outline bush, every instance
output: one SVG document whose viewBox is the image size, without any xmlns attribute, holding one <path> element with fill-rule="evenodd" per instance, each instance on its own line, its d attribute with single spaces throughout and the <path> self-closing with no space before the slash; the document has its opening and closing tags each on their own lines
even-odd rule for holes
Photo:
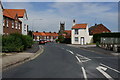
<svg viewBox="0 0 120 80">
<path fill-rule="evenodd" d="M 93 41 L 94 43 L 99 42 L 100 43 L 101 36 L 102 37 L 111 37 L 116 38 L 120 38 L 120 32 L 116 32 L 118 33 L 107 33 L 95 34 L 93 36 Z"/>
<path fill-rule="evenodd" d="M 22 51 L 28 47 L 31 47 L 33 43 L 32 38 L 29 36 L 25 36 L 17 33 L 13 33 L 15 34 L 12 34 L 5 36 L 2 37 L 2 51 L 5 52 L 17 52 Z"/>
<path fill-rule="evenodd" d="M 31 47 L 33 43 L 33 41 L 32 37 L 25 35 L 24 34 L 22 38 L 25 49 L 26 48 L 27 48 Z"/>
<path fill-rule="evenodd" d="M 64 43 L 64 36 L 60 35 L 59 37 L 58 35 L 58 40 L 60 43 Z"/>
</svg>

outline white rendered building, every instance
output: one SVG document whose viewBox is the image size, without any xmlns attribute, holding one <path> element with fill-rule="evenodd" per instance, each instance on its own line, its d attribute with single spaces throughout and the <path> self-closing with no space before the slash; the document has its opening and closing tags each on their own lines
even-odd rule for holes
<svg viewBox="0 0 120 80">
<path fill-rule="evenodd" d="M 92 42 L 92 36 L 89 35 L 88 26 L 88 24 L 75 24 L 75 20 L 73 20 L 73 23 L 71 37 L 71 43 L 74 44 L 82 44 L 80 45 L 88 44 Z"/>
</svg>

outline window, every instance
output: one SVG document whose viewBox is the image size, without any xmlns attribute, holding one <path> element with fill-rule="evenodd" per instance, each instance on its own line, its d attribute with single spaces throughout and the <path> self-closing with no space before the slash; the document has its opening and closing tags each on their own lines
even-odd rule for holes
<svg viewBox="0 0 120 80">
<path fill-rule="evenodd" d="M 75 29 L 75 34 L 78 34 L 78 29 Z"/>
<path fill-rule="evenodd" d="M 75 37 L 75 42 L 78 42 L 78 37 Z"/>
<path fill-rule="evenodd" d="M 9 24 L 8 19 L 6 19 L 7 21 L 7 27 L 9 27 L 8 24 Z"/>
<path fill-rule="evenodd" d="M 26 24 L 24 24 L 24 31 L 26 31 Z"/>
<path fill-rule="evenodd" d="M 19 24 L 19 30 L 20 28 L 20 22 Z"/>
<path fill-rule="evenodd" d="M 5 26 L 5 19 L 3 17 L 3 26 Z"/>
<path fill-rule="evenodd" d="M 14 21 L 12 19 L 12 28 L 14 28 Z"/>
<path fill-rule="evenodd" d="M 16 23 L 16 30 L 18 26 L 17 20 Z"/>
</svg>

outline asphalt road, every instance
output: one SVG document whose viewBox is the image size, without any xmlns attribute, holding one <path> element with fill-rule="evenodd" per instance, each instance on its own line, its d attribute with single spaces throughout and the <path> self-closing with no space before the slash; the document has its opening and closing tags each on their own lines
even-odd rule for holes
<svg viewBox="0 0 120 80">
<path fill-rule="evenodd" d="M 92 78 L 103 78 L 106 80 L 118 80 L 119 75 L 120 77 L 119 61 L 118 63 L 119 58 L 114 56 L 104 54 L 100 54 L 93 52 L 88 51 L 76 48 L 67 46 L 65 44 L 49 43 L 45 45 L 44 44 L 45 49 L 43 53 L 35 59 L 31 61 L 25 63 L 10 69 L 3 72 L 3 78 L 80 78 L 86 80 L 88 80 Z"/>
</svg>

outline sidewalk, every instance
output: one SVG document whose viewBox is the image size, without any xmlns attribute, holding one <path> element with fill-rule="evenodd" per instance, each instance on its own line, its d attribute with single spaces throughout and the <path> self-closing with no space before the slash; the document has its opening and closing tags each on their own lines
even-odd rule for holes
<svg viewBox="0 0 120 80">
<path fill-rule="evenodd" d="M 120 56 L 120 53 L 116 53 L 112 51 L 103 49 L 104 48 L 96 47 L 96 45 L 79 45 L 67 44 L 67 46 L 69 46 L 79 48 L 84 49 L 88 51 L 99 53 L 108 54 L 109 55 Z"/>
<path fill-rule="evenodd" d="M 26 50 L 26 51 L 19 53 L 8 53 L 6 56 L 0 57 L 0 64 L 3 64 L 1 65 L 0 66 L 0 70 L 4 69 L 2 70 L 4 70 L 11 67 L 21 63 L 25 63 L 23 62 L 28 61 L 35 58 L 43 52 L 43 46 L 39 46 L 38 44 L 34 44 L 32 47 L 32 48 Z"/>
</svg>

